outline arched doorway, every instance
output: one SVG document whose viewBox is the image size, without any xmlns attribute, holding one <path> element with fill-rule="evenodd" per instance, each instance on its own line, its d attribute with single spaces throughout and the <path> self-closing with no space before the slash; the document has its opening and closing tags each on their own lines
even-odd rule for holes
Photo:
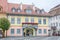
<svg viewBox="0 0 60 40">
<path fill-rule="evenodd" d="M 34 33 L 35 29 L 33 28 L 24 28 L 24 30 L 23 30 L 25 34 L 25 36 L 34 36 L 35 32 Z"/>
</svg>

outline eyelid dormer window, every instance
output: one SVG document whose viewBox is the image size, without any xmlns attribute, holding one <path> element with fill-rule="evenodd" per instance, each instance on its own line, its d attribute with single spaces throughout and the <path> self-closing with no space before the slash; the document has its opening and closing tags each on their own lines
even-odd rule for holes
<svg viewBox="0 0 60 40">
<path fill-rule="evenodd" d="M 21 9 L 19 8 L 17 8 L 17 12 L 21 12 Z"/>
<path fill-rule="evenodd" d="M 16 12 L 16 9 L 14 8 L 10 9 L 13 11 L 11 12 Z"/>
</svg>

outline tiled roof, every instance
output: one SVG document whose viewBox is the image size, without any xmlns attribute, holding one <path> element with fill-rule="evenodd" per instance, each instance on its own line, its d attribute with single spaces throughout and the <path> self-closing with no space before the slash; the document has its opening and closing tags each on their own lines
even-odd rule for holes
<svg viewBox="0 0 60 40">
<path fill-rule="evenodd" d="M 0 4 L 3 8 L 3 12 L 10 14 L 18 14 L 27 15 L 31 15 L 44 16 L 52 16 L 50 14 L 44 11 L 44 13 L 39 13 L 39 14 L 35 11 L 37 10 L 42 10 L 38 8 L 33 5 L 23 4 L 19 4 L 9 3 L 8 4 L 6 0 L 2 1 L 4 0 L 1 0 L 0 3 Z M 21 10 L 21 12 L 12 12 L 11 8 L 12 9 L 13 8 L 17 8 L 15 9 L 20 8 Z M 32 13 L 30 14 L 28 14 L 23 10 L 27 9 L 27 8 L 32 10 Z M 21 5 L 22 5 L 22 6 L 21 7 Z M 34 9 L 35 7 L 35 10 Z"/>
</svg>

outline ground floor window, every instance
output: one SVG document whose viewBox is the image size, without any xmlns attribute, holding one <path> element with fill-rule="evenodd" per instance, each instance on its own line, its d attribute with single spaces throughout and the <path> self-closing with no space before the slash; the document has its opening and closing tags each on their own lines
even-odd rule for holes
<svg viewBox="0 0 60 40">
<path fill-rule="evenodd" d="M 14 34 L 14 29 L 11 29 L 11 34 Z"/>
<path fill-rule="evenodd" d="M 20 29 L 17 29 L 17 34 L 20 34 Z"/>
<path fill-rule="evenodd" d="M 40 35 L 42 33 L 42 29 L 40 29 L 38 31 Z"/>
<path fill-rule="evenodd" d="M 48 33 L 47 32 L 46 28 L 45 30 L 44 28 L 44 34 Z"/>
</svg>

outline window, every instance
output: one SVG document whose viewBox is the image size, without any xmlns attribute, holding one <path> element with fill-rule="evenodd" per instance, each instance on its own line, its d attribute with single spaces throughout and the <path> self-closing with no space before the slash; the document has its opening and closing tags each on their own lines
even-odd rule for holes
<svg viewBox="0 0 60 40">
<path fill-rule="evenodd" d="M 58 27 L 58 22 L 56 22 L 56 27 Z"/>
<path fill-rule="evenodd" d="M 21 18 L 17 18 L 17 24 L 20 24 L 21 22 Z"/>
<path fill-rule="evenodd" d="M 14 29 L 11 29 L 11 34 L 14 34 Z"/>
<path fill-rule="evenodd" d="M 17 29 L 17 34 L 20 34 L 20 29 Z"/>
<path fill-rule="evenodd" d="M 46 24 L 46 19 L 43 19 L 43 24 Z"/>
<path fill-rule="evenodd" d="M 39 34 L 43 33 L 42 32 L 42 29 L 39 29 Z"/>
<path fill-rule="evenodd" d="M 15 18 L 11 18 L 11 24 L 14 24 L 15 22 Z"/>
<path fill-rule="evenodd" d="M 45 30 L 44 28 L 44 34 L 48 33 L 47 32 L 46 28 Z"/>
<path fill-rule="evenodd" d="M 33 23 L 34 22 L 34 18 L 31 18 L 31 22 Z"/>
<path fill-rule="evenodd" d="M 36 13 L 40 14 L 40 10 L 36 10 L 35 9 Z"/>
<path fill-rule="evenodd" d="M 59 25 L 60 27 L 60 22 Z"/>
<path fill-rule="evenodd" d="M 21 9 L 19 8 L 16 10 L 19 12 L 21 12 Z"/>
<path fill-rule="evenodd" d="M 24 11 L 28 14 L 31 14 L 32 12 L 32 10 L 31 9 L 27 9 Z"/>
<path fill-rule="evenodd" d="M 10 9 L 13 11 L 11 12 L 16 12 L 16 9 L 14 8 Z"/>
<path fill-rule="evenodd" d="M 38 23 L 41 24 L 41 19 L 38 19 Z"/>
<path fill-rule="evenodd" d="M 1 12 L 1 7 L 0 10 Z"/>
<path fill-rule="evenodd" d="M 29 22 L 29 19 L 27 18 L 25 18 L 25 22 Z"/>
</svg>

